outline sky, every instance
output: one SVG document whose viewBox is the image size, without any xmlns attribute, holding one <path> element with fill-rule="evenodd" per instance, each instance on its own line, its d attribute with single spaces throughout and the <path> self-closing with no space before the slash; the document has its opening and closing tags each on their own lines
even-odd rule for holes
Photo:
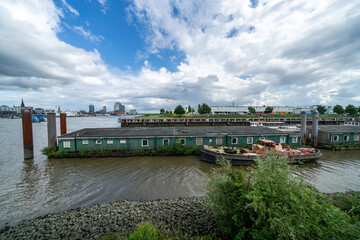
<svg viewBox="0 0 360 240">
<path fill-rule="evenodd" d="M 270 0 L 122 0 L 0 0 L 0 105 L 20 105 L 22 97 L 26 106 L 41 107 L 51 109 L 60 104 L 62 110 L 88 110 L 89 104 L 93 104 L 96 111 L 106 105 L 108 111 L 113 110 L 114 103 L 119 100 L 128 110 L 135 109 L 139 112 L 158 112 L 160 108 L 174 109 L 178 104 L 196 106 L 200 103 L 206 103 L 211 106 L 242 105 L 267 105 L 288 106 L 352 104 L 360 106 L 360 1 L 346 0 L 298 0 L 294 1 Z"/>
</svg>

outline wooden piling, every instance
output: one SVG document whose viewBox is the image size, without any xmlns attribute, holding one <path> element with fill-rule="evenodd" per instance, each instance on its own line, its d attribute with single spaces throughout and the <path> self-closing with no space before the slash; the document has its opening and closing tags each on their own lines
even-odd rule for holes
<svg viewBox="0 0 360 240">
<path fill-rule="evenodd" d="M 306 136 L 307 120 L 307 113 L 305 112 L 301 112 L 301 143 L 302 145 L 306 145 Z"/>
<path fill-rule="evenodd" d="M 312 145 L 313 147 L 317 147 L 318 145 L 318 112 L 314 112 L 312 116 Z"/>
<path fill-rule="evenodd" d="M 30 111 L 28 110 L 24 110 L 22 113 L 22 125 L 23 135 L 24 155 L 24 159 L 33 159 L 33 141 L 32 122 L 32 115 Z"/>
<path fill-rule="evenodd" d="M 60 135 L 63 135 L 67 133 L 66 117 L 66 114 L 64 113 L 60 113 Z"/>
<path fill-rule="evenodd" d="M 57 146 L 57 142 L 56 125 L 56 117 L 55 113 L 48 113 L 47 116 L 47 121 L 48 139 L 48 146 Z"/>
</svg>

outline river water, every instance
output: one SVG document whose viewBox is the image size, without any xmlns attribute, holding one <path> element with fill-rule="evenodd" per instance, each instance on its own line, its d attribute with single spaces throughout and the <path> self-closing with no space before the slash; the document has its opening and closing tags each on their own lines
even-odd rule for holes
<svg viewBox="0 0 360 240">
<path fill-rule="evenodd" d="M 57 159 L 48 159 L 40 151 L 47 143 L 47 123 L 33 123 L 34 145 L 34 159 L 23 161 L 23 155 L 21 119 L 0 119 L 0 229 L 20 223 L 20 222 L 49 214 L 94 204 L 110 202 L 118 200 L 149 200 L 184 197 L 202 197 L 204 193 L 199 185 L 205 180 L 204 174 L 209 172 L 215 165 L 200 161 L 198 156 L 178 157 L 145 157 L 111 158 Z M 300 166 L 298 174 L 303 176 L 314 186 L 322 192 L 333 192 L 351 190 L 360 191 L 360 151 L 335 152 L 323 150 L 323 157 L 316 162 Z M 111 115 L 111 117 L 95 117 L 67 118 L 68 132 L 88 127 L 119 127 L 118 118 Z M 57 119 L 57 128 L 59 128 L 59 119 Z"/>
</svg>

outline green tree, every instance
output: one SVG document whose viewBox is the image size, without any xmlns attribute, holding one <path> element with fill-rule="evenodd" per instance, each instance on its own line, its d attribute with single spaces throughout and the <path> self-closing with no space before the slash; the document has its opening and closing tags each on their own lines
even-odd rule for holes
<svg viewBox="0 0 360 240">
<path fill-rule="evenodd" d="M 175 108 L 174 113 L 177 114 L 181 115 L 185 113 L 185 112 L 184 108 L 180 105 L 179 105 Z"/>
<path fill-rule="evenodd" d="M 351 115 L 355 115 L 358 111 L 358 110 L 354 105 L 350 104 L 345 108 L 345 113 L 347 113 Z"/>
<path fill-rule="evenodd" d="M 358 113 L 360 113 L 360 105 L 358 108 Z"/>
<path fill-rule="evenodd" d="M 326 107 L 321 105 L 318 105 L 317 108 L 317 112 L 318 110 L 319 114 L 324 114 L 326 111 Z"/>
<path fill-rule="evenodd" d="M 267 108 L 266 106 L 265 113 L 269 113 L 273 112 L 273 107 L 268 106 Z"/>
<path fill-rule="evenodd" d="M 255 115 L 256 113 L 256 111 L 254 107 L 248 107 L 248 110 L 251 115 Z"/>
<path fill-rule="evenodd" d="M 202 109 L 200 104 L 198 104 L 198 113 L 201 114 L 202 114 Z"/>
<path fill-rule="evenodd" d="M 201 107 L 202 109 L 203 114 L 210 114 L 211 112 L 211 108 L 205 103 L 203 103 Z"/>
<path fill-rule="evenodd" d="M 199 103 L 198 108 L 198 113 L 202 115 L 203 114 L 209 114 L 211 113 L 211 109 L 207 104 L 203 103 L 201 106 Z"/>
<path fill-rule="evenodd" d="M 188 109 L 188 113 L 191 113 L 192 108 L 191 108 L 190 104 L 187 109 Z"/>
<path fill-rule="evenodd" d="M 344 112 L 344 108 L 342 107 L 343 106 L 338 105 L 334 106 L 333 111 L 334 112 L 338 114 L 343 114 Z"/>
<path fill-rule="evenodd" d="M 162 108 L 161 110 L 160 108 L 160 114 L 164 114 L 165 112 L 166 111 Z"/>
<path fill-rule="evenodd" d="M 165 114 L 169 114 L 171 113 L 167 110 L 166 109 Z"/>
</svg>

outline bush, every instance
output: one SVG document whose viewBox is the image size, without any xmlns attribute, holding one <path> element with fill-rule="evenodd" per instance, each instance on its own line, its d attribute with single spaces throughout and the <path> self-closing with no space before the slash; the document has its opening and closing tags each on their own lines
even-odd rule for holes
<svg viewBox="0 0 360 240">
<path fill-rule="evenodd" d="M 47 146 L 49 147 L 45 147 L 41 150 L 42 154 L 46 155 L 53 154 L 56 152 L 56 147 L 54 146 Z"/>
<path fill-rule="evenodd" d="M 66 150 L 63 149 L 57 152 L 58 157 L 59 156 L 63 157 L 67 155 L 68 154 Z"/>
<path fill-rule="evenodd" d="M 329 198 L 331 203 L 342 210 L 349 214 L 352 217 L 360 221 L 360 192 L 350 191 L 351 192 L 330 194 Z"/>
<path fill-rule="evenodd" d="M 293 176 L 294 167 L 287 164 L 286 157 L 278 157 L 275 153 L 256 159 L 257 165 L 249 172 L 230 168 L 230 163 L 224 159 L 220 160 L 223 167 L 212 171 L 205 185 L 209 205 L 219 220 L 219 225 L 227 238 L 236 239 L 338 239 L 340 235 L 342 239 L 356 239 L 360 234 L 360 222 L 353 222 L 349 215 L 325 201 L 323 196 L 314 188 L 306 183 L 303 178 Z"/>
<path fill-rule="evenodd" d="M 83 157 L 84 155 L 85 157 L 87 153 L 85 149 L 81 148 L 79 151 L 79 155 Z"/>
<path fill-rule="evenodd" d="M 143 223 L 139 224 L 133 233 L 128 236 L 127 240 L 153 240 L 164 239 L 164 236 L 159 229 L 158 229 L 154 226 L 148 223 Z"/>
</svg>

